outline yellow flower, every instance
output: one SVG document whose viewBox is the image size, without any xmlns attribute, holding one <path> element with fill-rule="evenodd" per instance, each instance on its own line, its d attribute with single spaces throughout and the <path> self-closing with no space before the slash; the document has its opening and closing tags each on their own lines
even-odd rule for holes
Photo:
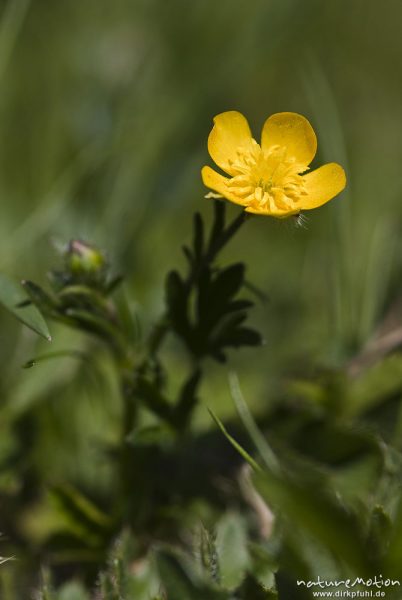
<svg viewBox="0 0 402 600">
<path fill-rule="evenodd" d="M 267 119 L 262 130 L 261 146 L 253 138 L 246 118 L 238 111 L 228 111 L 214 117 L 214 126 L 208 138 L 208 151 L 213 160 L 229 177 L 225 177 L 208 166 L 204 166 L 201 173 L 205 185 L 230 201 L 244 207 L 246 212 L 282 218 L 323 205 L 343 190 L 346 184 L 345 173 L 341 166 L 335 163 L 330 163 L 308 173 L 309 165 L 315 156 L 317 145 L 316 135 L 308 120 L 299 114 L 288 112 L 274 114 Z"/>
</svg>

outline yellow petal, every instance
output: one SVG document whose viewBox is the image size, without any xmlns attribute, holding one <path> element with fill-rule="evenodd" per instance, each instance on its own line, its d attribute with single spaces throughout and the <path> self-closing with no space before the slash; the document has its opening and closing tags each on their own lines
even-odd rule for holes
<svg viewBox="0 0 402 600">
<path fill-rule="evenodd" d="M 204 166 L 201 171 L 202 179 L 205 186 L 217 192 L 223 196 L 227 199 L 236 204 L 244 206 L 244 202 L 242 198 L 239 198 L 230 191 L 227 184 L 229 179 L 218 173 L 208 166 Z"/>
<path fill-rule="evenodd" d="M 335 163 L 329 163 L 303 176 L 305 184 L 305 190 L 308 194 L 302 197 L 300 207 L 303 211 L 319 207 L 333 198 L 345 188 L 346 182 L 346 176 L 342 167 Z"/>
<path fill-rule="evenodd" d="M 287 147 L 287 158 L 295 158 L 296 162 L 306 166 L 310 164 L 315 155 L 317 147 L 317 141 L 315 133 L 308 120 L 303 116 L 296 113 L 286 112 L 274 114 L 267 119 L 263 126 L 261 144 L 263 150 L 267 150 L 273 146 Z"/>
<path fill-rule="evenodd" d="M 232 174 L 231 163 L 238 158 L 237 149 L 242 148 L 248 149 L 251 145 L 252 138 L 250 129 L 246 118 L 240 113 L 236 111 L 229 111 L 217 115 L 214 119 L 214 126 L 208 138 L 208 150 L 210 155 L 216 164 L 228 174 Z"/>
<path fill-rule="evenodd" d="M 275 208 L 272 210 L 267 207 L 265 209 L 261 208 L 255 208 L 250 206 L 250 207 L 245 208 L 245 212 L 258 215 L 270 216 L 278 218 L 285 218 L 300 212 L 300 208 L 294 209 L 285 209 Z"/>
</svg>

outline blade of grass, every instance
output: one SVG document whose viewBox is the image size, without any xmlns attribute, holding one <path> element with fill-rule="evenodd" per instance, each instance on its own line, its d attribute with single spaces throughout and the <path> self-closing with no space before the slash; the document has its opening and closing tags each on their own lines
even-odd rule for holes
<svg viewBox="0 0 402 600">
<path fill-rule="evenodd" d="M 229 372 L 229 382 L 231 394 L 236 406 L 239 416 L 263 460 L 268 469 L 274 473 L 278 473 L 280 469 L 279 463 L 274 453 L 259 430 L 249 410 L 241 391 L 238 378 L 236 372 Z"/>
<path fill-rule="evenodd" d="M 221 431 L 234 448 L 235 448 L 248 464 L 256 471 L 261 471 L 261 467 L 242 447 L 228 432 L 224 425 L 220 420 L 210 408 L 207 408 L 212 418 L 215 422 Z"/>
</svg>

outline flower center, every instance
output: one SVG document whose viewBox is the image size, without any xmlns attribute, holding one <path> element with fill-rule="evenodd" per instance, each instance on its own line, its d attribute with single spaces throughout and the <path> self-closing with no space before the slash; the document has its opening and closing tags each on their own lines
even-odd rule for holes
<svg viewBox="0 0 402 600">
<path fill-rule="evenodd" d="M 237 148 L 237 159 L 230 164 L 232 176 L 228 183 L 229 190 L 240 198 L 246 205 L 255 209 L 275 213 L 292 211 L 297 212 L 302 196 L 306 195 L 304 180 L 300 174 L 306 171 L 309 167 L 296 162 L 295 158 L 287 155 L 287 147 L 273 146 L 266 150 L 262 150 L 259 144 L 253 139 L 251 148 L 246 149 L 242 148 Z"/>
</svg>

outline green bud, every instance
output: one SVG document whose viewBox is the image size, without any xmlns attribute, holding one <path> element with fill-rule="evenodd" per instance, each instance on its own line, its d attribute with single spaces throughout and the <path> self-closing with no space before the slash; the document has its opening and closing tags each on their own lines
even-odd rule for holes
<svg viewBox="0 0 402 600">
<path fill-rule="evenodd" d="M 66 253 L 67 267 L 73 276 L 97 275 L 103 273 L 107 265 L 106 259 L 103 253 L 95 247 L 79 240 L 72 240 L 69 244 L 68 249 Z"/>
</svg>

